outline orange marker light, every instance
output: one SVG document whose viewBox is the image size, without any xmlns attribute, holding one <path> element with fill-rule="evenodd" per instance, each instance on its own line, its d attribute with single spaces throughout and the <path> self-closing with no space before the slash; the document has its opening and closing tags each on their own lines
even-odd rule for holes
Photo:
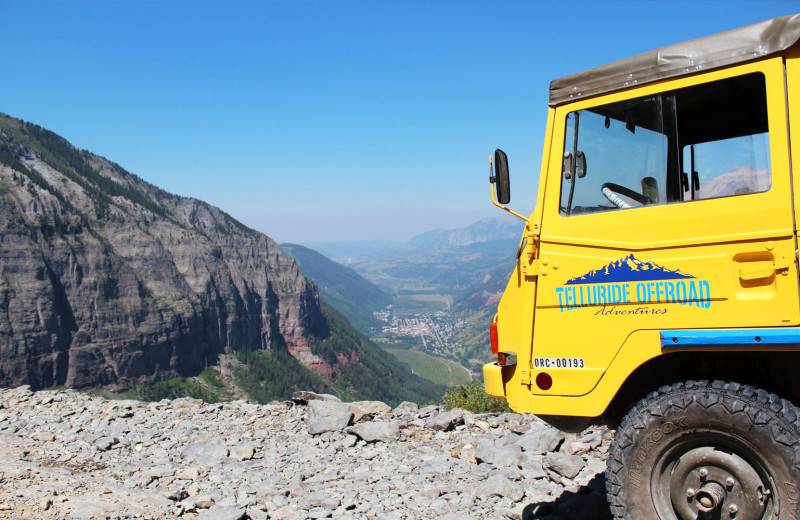
<svg viewBox="0 0 800 520">
<path fill-rule="evenodd" d="M 510 352 L 498 352 L 497 356 L 498 358 L 498 365 L 503 366 L 512 366 L 517 364 L 517 357 L 516 353 Z"/>
<path fill-rule="evenodd" d="M 492 323 L 490 326 L 490 340 L 492 352 L 495 355 L 497 355 L 499 350 L 499 344 L 497 327 L 497 323 Z"/>
</svg>

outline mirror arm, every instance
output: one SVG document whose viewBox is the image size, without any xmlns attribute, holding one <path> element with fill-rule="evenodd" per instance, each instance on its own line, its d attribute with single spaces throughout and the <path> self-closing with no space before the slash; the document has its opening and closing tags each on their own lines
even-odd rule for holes
<svg viewBox="0 0 800 520">
<path fill-rule="evenodd" d="M 519 218 L 527 222 L 528 219 L 520 214 L 512 210 L 501 204 L 496 201 L 495 192 L 494 188 L 490 185 L 491 196 L 493 204 L 498 207 Z"/>
</svg>

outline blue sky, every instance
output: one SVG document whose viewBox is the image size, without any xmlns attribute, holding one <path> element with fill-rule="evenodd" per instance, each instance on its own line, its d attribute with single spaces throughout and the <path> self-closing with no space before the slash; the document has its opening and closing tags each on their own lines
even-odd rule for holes
<svg viewBox="0 0 800 520">
<path fill-rule="evenodd" d="M 3 57 L 0 79 L 0 111 L 55 131 L 80 148 L 102 155 L 167 191 L 208 201 L 279 241 L 299 243 L 366 239 L 405 239 L 430 229 L 461 227 L 499 212 L 489 202 L 488 159 L 497 146 L 509 153 L 513 208 L 525 213 L 532 211 L 543 142 L 549 81 L 555 78 L 661 46 L 800 11 L 800 1 L 630 1 L 424 1 L 44 2 L 0 1 Z"/>
</svg>

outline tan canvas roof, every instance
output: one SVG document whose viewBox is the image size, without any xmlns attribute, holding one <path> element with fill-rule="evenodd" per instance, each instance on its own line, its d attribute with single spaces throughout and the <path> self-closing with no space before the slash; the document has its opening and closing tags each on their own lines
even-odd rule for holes
<svg viewBox="0 0 800 520">
<path fill-rule="evenodd" d="M 800 14 L 775 18 L 744 27 L 669 46 L 557 79 L 551 82 L 549 104 L 555 106 L 581 98 L 612 92 L 673 77 L 707 71 L 735 64 L 763 58 L 790 48 L 800 39 Z"/>
</svg>

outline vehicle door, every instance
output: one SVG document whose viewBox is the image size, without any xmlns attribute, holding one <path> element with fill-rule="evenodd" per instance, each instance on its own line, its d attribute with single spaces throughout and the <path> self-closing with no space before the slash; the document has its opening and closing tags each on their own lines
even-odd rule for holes
<svg viewBox="0 0 800 520">
<path fill-rule="evenodd" d="M 564 162 L 550 161 L 541 229 L 532 363 L 534 371 L 547 369 L 553 380 L 550 389 L 531 387 L 537 394 L 584 395 L 593 389 L 627 338 L 638 331 L 749 327 L 776 327 L 800 324 L 783 63 L 780 57 L 728 69 L 697 75 L 559 106 L 555 112 L 554 141 L 551 157 L 564 157 Z"/>
</svg>

